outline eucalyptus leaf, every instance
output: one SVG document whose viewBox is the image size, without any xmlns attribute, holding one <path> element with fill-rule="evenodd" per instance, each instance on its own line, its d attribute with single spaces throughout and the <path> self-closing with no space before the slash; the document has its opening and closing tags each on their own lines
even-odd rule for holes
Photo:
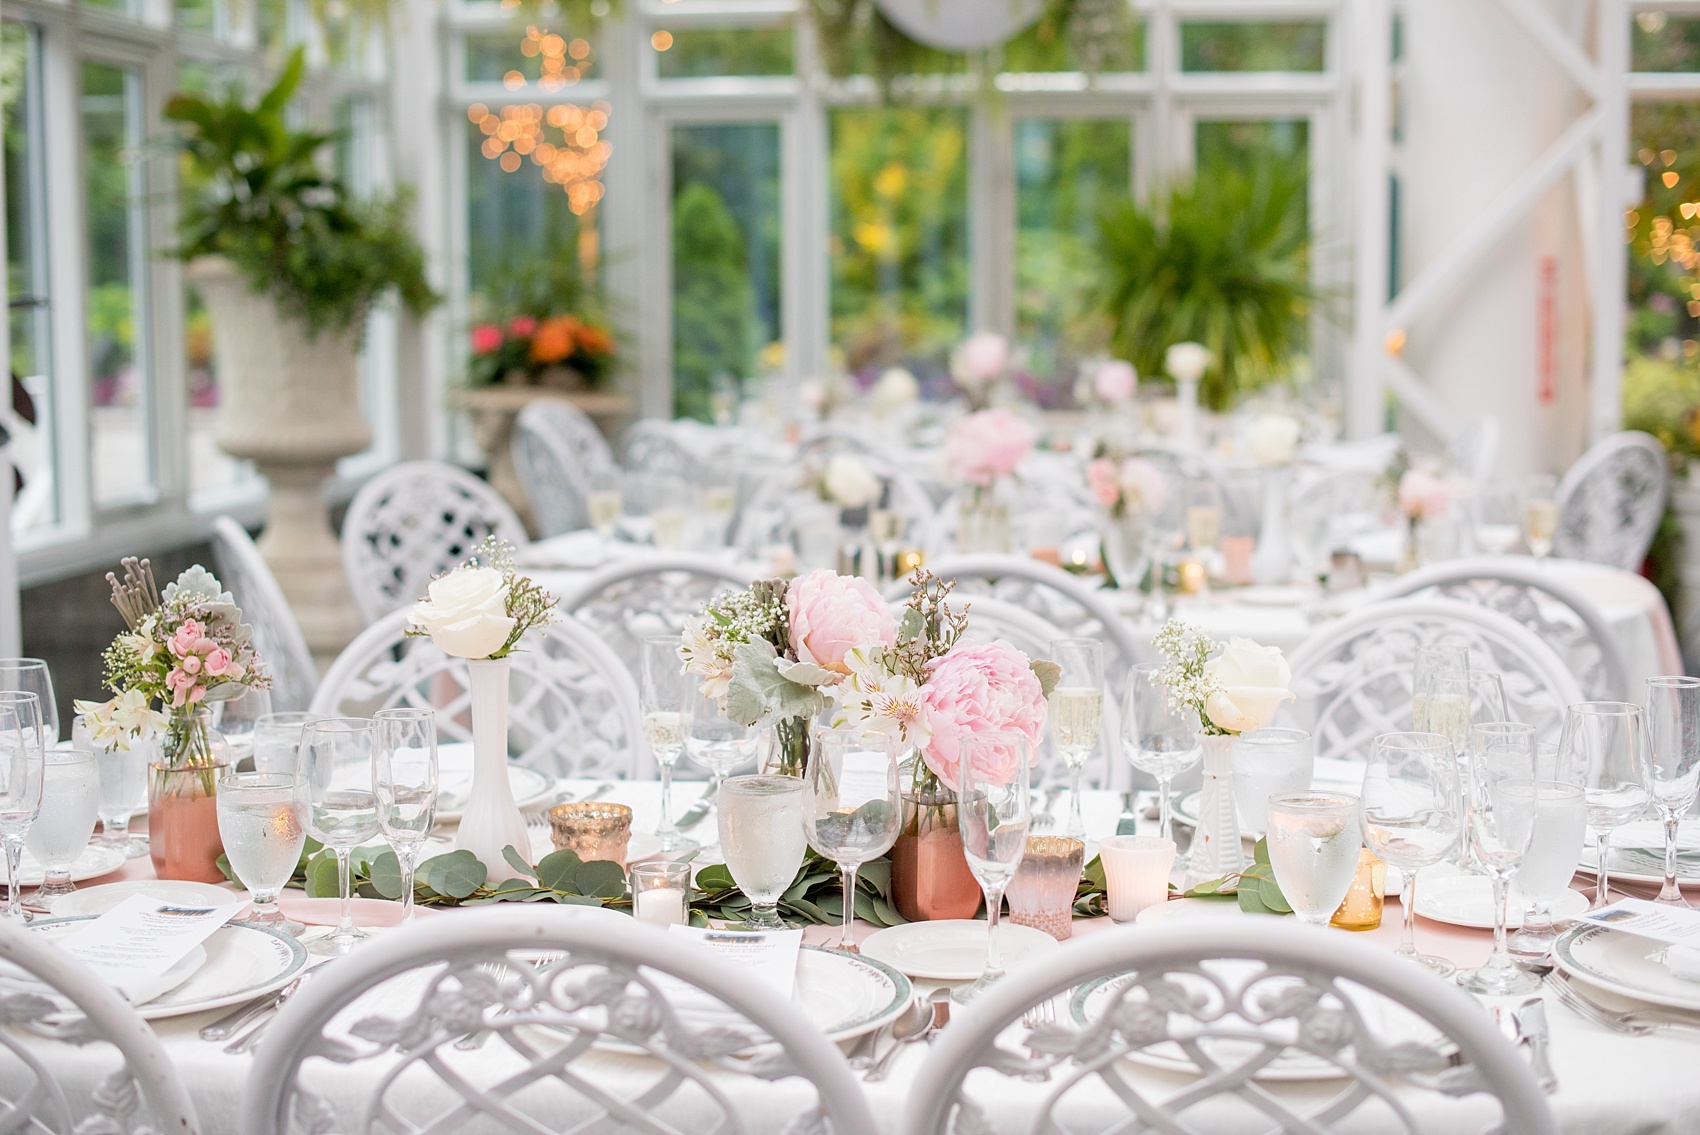
<svg viewBox="0 0 1700 1135">
<path fill-rule="evenodd" d="M 537 880 L 537 872 L 511 844 L 503 847 L 503 856 L 506 863 L 527 879 Z"/>
<path fill-rule="evenodd" d="M 544 856 L 537 864 L 535 878 L 540 886 L 550 889 L 580 893 L 577 882 L 579 870 L 584 863 L 572 849 L 561 849 Z"/>
<path fill-rule="evenodd" d="M 617 863 L 603 860 L 593 860 L 582 863 L 576 874 L 576 886 L 572 888 L 554 888 L 575 895 L 598 898 L 615 898 L 624 896 L 626 892 L 626 877 L 624 869 Z"/>
<path fill-rule="evenodd" d="M 401 870 L 398 858 L 392 850 L 386 850 L 372 860 L 368 872 L 370 885 L 384 898 L 393 900 L 400 899 L 402 892 Z"/>
<path fill-rule="evenodd" d="M 337 897 L 340 893 L 338 866 L 334 853 L 327 851 L 322 851 L 307 863 L 305 875 L 305 889 L 309 897 Z"/>
<path fill-rule="evenodd" d="M 420 865 L 420 872 L 426 884 L 443 896 L 458 900 L 464 900 L 474 895 L 487 879 L 487 870 L 471 851 L 464 849 L 457 850 L 431 858 Z"/>
</svg>

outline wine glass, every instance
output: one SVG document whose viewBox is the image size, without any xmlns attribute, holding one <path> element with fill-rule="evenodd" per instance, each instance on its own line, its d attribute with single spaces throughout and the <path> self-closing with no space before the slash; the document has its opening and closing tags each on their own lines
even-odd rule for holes
<svg viewBox="0 0 1700 1135">
<path fill-rule="evenodd" d="M 99 770 L 94 753 L 88 749 L 54 748 L 45 753 L 40 811 L 25 835 L 25 847 L 44 870 L 43 881 L 28 901 L 33 910 L 49 911 L 54 900 L 75 892 L 70 869 L 92 839 L 100 808 L 101 793 Z"/>
<path fill-rule="evenodd" d="M 0 658 L 0 691 L 12 691 L 35 694 L 39 700 L 44 747 L 50 747 L 60 741 L 60 721 L 50 672 L 45 661 L 37 658 Z"/>
<path fill-rule="evenodd" d="M 1054 739 L 1064 758 L 1069 776 L 1070 804 L 1065 836 L 1084 839 L 1085 826 L 1081 808 L 1081 786 L 1084 765 L 1096 747 L 1103 715 L 1103 667 L 1101 642 L 1091 638 L 1069 638 L 1051 641 L 1049 658 L 1060 667 L 1060 677 L 1050 696 L 1050 722 Z"/>
<path fill-rule="evenodd" d="M 801 814 L 804 782 L 798 777 L 758 774 L 727 778 L 721 785 L 718 797 L 718 828 L 724 862 L 752 908 L 742 928 L 750 930 L 790 929 L 777 914 L 777 902 L 795 881 L 807 846 Z"/>
<path fill-rule="evenodd" d="M 404 924 L 414 921 L 414 873 L 434 822 L 438 798 L 438 761 L 435 711 L 430 709 L 394 708 L 378 711 L 374 716 L 372 782 L 379 828 L 390 844 L 399 862 Z"/>
<path fill-rule="evenodd" d="M 1158 784 L 1159 814 L 1159 836 L 1172 840 L 1172 814 L 1170 785 L 1174 776 L 1198 763 L 1202 755 L 1197 716 L 1189 709 L 1178 708 L 1171 702 L 1167 687 L 1157 682 L 1161 666 L 1157 664 L 1139 664 L 1131 667 L 1125 700 L 1124 720 L 1131 732 L 1127 739 L 1129 759 L 1135 768 L 1154 777 Z M 1178 857 L 1176 865 L 1181 865 L 1185 857 Z"/>
<path fill-rule="evenodd" d="M 685 752 L 696 763 L 711 772 L 714 778 L 713 796 L 717 799 L 730 773 L 756 759 L 762 747 L 763 731 L 758 725 L 744 726 L 727 717 L 718 699 L 704 695 L 698 690 L 687 691 L 687 710 L 681 720 Z M 721 849 L 715 846 L 703 850 L 704 858 L 713 859 Z"/>
<path fill-rule="evenodd" d="M 41 806 L 44 763 L 37 695 L 12 691 L 0 691 L 0 841 L 4 847 L 7 870 L 6 920 L 17 923 L 29 920 L 21 905 L 20 864 L 26 833 L 38 814 Z"/>
<path fill-rule="evenodd" d="M 953 990 L 952 999 L 966 1003 L 1004 976 L 998 933 L 1003 895 L 1024 854 L 1031 817 L 1030 780 L 1030 748 L 1028 738 L 1022 733 L 998 731 L 966 735 L 961 739 L 958 778 L 958 817 L 967 863 L 985 893 L 988 927 L 986 968 L 973 984 Z"/>
<path fill-rule="evenodd" d="M 304 725 L 318 716 L 307 712 L 283 711 L 264 714 L 256 720 L 252 736 L 253 756 L 256 771 L 282 773 L 294 775 L 298 761 L 298 752 Z"/>
<path fill-rule="evenodd" d="M 232 747 L 237 757 L 248 754 L 252 749 L 258 722 L 272 713 L 271 694 L 266 688 L 243 688 L 237 696 L 214 703 L 213 724 Z"/>
<path fill-rule="evenodd" d="M 1452 976 L 1456 968 L 1451 961 L 1437 956 L 1420 954 L 1415 947 L 1415 887 L 1419 869 L 1442 861 L 1456 847 L 1461 829 L 1462 803 L 1456 757 L 1449 739 L 1435 733 L 1388 733 L 1375 738 L 1362 789 L 1362 819 L 1365 843 L 1377 856 L 1401 870 L 1402 941 L 1396 953 L 1421 963 L 1440 977 Z"/>
<path fill-rule="evenodd" d="M 374 734 L 372 718 L 319 718 L 304 725 L 295 788 L 297 803 L 309 834 L 334 852 L 338 867 L 341 906 L 338 924 L 332 934 L 310 943 L 309 952 L 332 956 L 344 954 L 369 936 L 353 922 L 351 902 L 350 854 L 353 848 L 379 834 L 375 797 L 372 790 Z"/>
<path fill-rule="evenodd" d="M 1502 486 L 1491 486 L 1484 489 L 1475 497 L 1471 511 L 1473 534 L 1477 549 L 1483 553 L 1501 555 L 1510 553 L 1515 547 L 1521 533 L 1522 514 L 1519 499 L 1512 489 Z"/>
<path fill-rule="evenodd" d="M 1364 841 L 1360 798 L 1353 793 L 1310 791 L 1275 795 L 1269 802 L 1269 829 L 1266 837 L 1271 869 L 1284 896 L 1301 924 L 1325 928 L 1352 886 Z"/>
<path fill-rule="evenodd" d="M 1680 818 L 1691 808 L 1700 789 L 1700 678 L 1685 676 L 1658 676 L 1648 678 L 1645 712 L 1646 742 L 1641 751 L 1646 784 L 1663 824 L 1665 840 L 1664 881 L 1656 902 L 1688 908 L 1677 882 L 1677 856 Z"/>
<path fill-rule="evenodd" d="M 1431 644 L 1418 647 L 1415 655 L 1412 689 L 1412 715 L 1414 731 L 1440 733 L 1453 741 L 1455 752 L 1461 754 L 1467 738 L 1467 718 L 1462 734 L 1454 736 L 1456 729 L 1435 727 L 1453 723 L 1443 720 L 1431 723 L 1431 712 L 1428 703 L 1430 690 L 1438 676 L 1445 674 L 1463 675 L 1469 668 L 1467 647 L 1444 644 Z M 1444 703 L 1440 708 L 1439 718 L 1445 719 L 1448 713 Z M 1460 712 L 1454 703 L 1450 716 L 1457 717 Z"/>
<path fill-rule="evenodd" d="M 1537 746 L 1537 777 L 1533 785 L 1536 809 L 1531 843 L 1516 876 L 1515 889 L 1523 901 L 1525 915 L 1521 928 L 1508 939 L 1508 954 L 1520 964 L 1543 970 L 1551 968 L 1550 951 L 1556 936 L 1551 911 L 1554 902 L 1564 893 L 1574 875 L 1585 842 L 1587 807 L 1584 791 L 1579 784 L 1550 778 Z"/>
<path fill-rule="evenodd" d="M 618 468 L 608 468 L 592 473 L 587 503 L 590 524 L 604 542 L 611 541 L 617 530 L 623 508 L 622 473 Z"/>
<path fill-rule="evenodd" d="M 1523 536 L 1532 554 L 1539 562 L 1551 553 L 1558 523 L 1558 507 L 1556 501 L 1556 481 L 1549 474 L 1536 474 L 1525 479 L 1522 506 Z"/>
<path fill-rule="evenodd" d="M 238 772 L 220 776 L 216 803 L 219 831 L 230 868 L 253 896 L 248 922 L 293 936 L 303 933 L 304 925 L 284 917 L 276 899 L 298 867 L 306 837 L 295 792 L 295 775 L 286 773 Z"/>
<path fill-rule="evenodd" d="M 1493 955 L 1483 967 L 1458 975 L 1460 987 L 1480 994 L 1506 996 L 1531 992 L 1538 988 L 1538 979 L 1515 966 L 1508 953 L 1506 927 L 1508 889 L 1532 843 L 1538 802 L 1538 789 L 1534 727 L 1518 723 L 1500 722 L 1471 726 L 1468 829 L 1475 858 L 1492 880 L 1495 918 Z"/>
<path fill-rule="evenodd" d="M 698 843 L 678 831 L 673 817 L 671 795 L 674 766 L 683 749 L 682 713 L 692 693 L 692 678 L 683 672 L 678 655 L 678 636 L 644 637 L 640 643 L 640 702 L 643 736 L 659 766 L 661 795 L 660 817 L 655 833 L 661 839 L 661 852 L 671 856 L 697 849 Z"/>
<path fill-rule="evenodd" d="M 834 728 L 821 732 L 803 781 L 802 817 L 806 841 L 818 854 L 835 862 L 841 870 L 844 897 L 839 950 L 859 953 L 852 931 L 857 872 L 862 864 L 885 853 L 893 845 L 901 827 L 902 811 L 898 779 L 898 756 L 895 740 L 885 733 Z"/>
<path fill-rule="evenodd" d="M 1594 832 L 1597 848 L 1596 884 L 1592 910 L 1609 904 L 1609 843 L 1613 830 L 1641 817 L 1650 800 L 1641 762 L 1644 722 L 1642 707 L 1623 702 L 1583 702 L 1566 708 L 1559 744 L 1559 762 L 1583 788 L 1589 826 Z"/>
<path fill-rule="evenodd" d="M 149 854 L 148 841 L 129 833 L 130 818 L 147 803 L 147 749 L 139 739 L 130 740 L 128 748 L 105 748 L 93 741 L 83 716 L 73 718 L 72 743 L 74 747 L 87 749 L 95 754 L 101 785 L 101 801 L 98 815 L 103 828 L 98 844 L 120 850 L 130 859 Z"/>
</svg>

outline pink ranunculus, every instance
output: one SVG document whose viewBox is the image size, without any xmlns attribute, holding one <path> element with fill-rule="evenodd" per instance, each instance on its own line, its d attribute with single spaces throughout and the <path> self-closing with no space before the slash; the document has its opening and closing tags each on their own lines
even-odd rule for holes
<svg viewBox="0 0 1700 1135">
<path fill-rule="evenodd" d="M 962 741 L 973 734 L 1006 730 L 1022 733 L 1029 739 L 1030 762 L 1036 762 L 1046 719 L 1047 701 L 1025 655 L 1004 641 L 983 644 L 962 644 L 928 665 L 928 679 L 922 690 L 922 710 L 932 737 L 922 753 L 926 763 L 950 789 L 956 790 Z M 1009 767 L 979 766 L 992 779 L 1006 780 L 1015 773 L 1012 763 Z M 993 760 L 1009 764 L 1014 755 L 1006 752 L 991 754 Z"/>
<path fill-rule="evenodd" d="M 1097 368 L 1093 380 L 1094 393 L 1099 400 L 1108 404 L 1117 404 L 1133 398 L 1137 390 L 1138 377 L 1134 366 L 1125 360 L 1112 359 L 1102 362 Z"/>
<path fill-rule="evenodd" d="M 1033 448 L 1037 439 L 1036 431 L 1028 422 L 1006 411 L 993 409 L 976 412 L 959 421 L 952 430 L 946 442 L 946 456 L 960 479 L 970 484 L 988 485 L 998 478 L 1012 473 Z"/>
<path fill-rule="evenodd" d="M 508 327 L 509 333 L 518 338 L 529 338 L 537 331 L 538 322 L 536 318 L 526 315 L 522 315 L 511 320 Z"/>
<path fill-rule="evenodd" d="M 204 668 L 209 675 L 218 676 L 224 676 L 233 663 L 232 655 L 224 648 L 216 646 L 205 655 Z"/>
<path fill-rule="evenodd" d="M 951 363 L 952 377 L 960 383 L 982 385 L 999 376 L 1008 364 L 1009 344 L 1003 336 L 989 332 L 983 332 L 972 336 L 959 345 L 952 354 Z"/>
<path fill-rule="evenodd" d="M 1087 479 L 1090 492 L 1100 505 L 1106 508 L 1113 508 L 1119 500 L 1121 490 L 1115 462 L 1107 458 L 1099 458 L 1090 462 L 1087 468 Z"/>
<path fill-rule="evenodd" d="M 822 568 L 791 581 L 786 593 L 790 641 L 800 661 L 809 662 L 839 674 L 850 673 L 844 657 L 854 648 L 891 647 L 896 640 L 896 623 L 889 607 L 869 581 Z"/>
<path fill-rule="evenodd" d="M 489 354 L 499 349 L 503 342 L 503 334 L 500 328 L 492 324 L 479 324 L 473 326 L 470 331 L 471 349 L 475 355 Z"/>
<path fill-rule="evenodd" d="M 172 635 L 168 645 L 172 653 L 180 657 L 193 653 L 196 645 L 204 636 L 204 629 L 195 619 L 186 619 Z"/>
<path fill-rule="evenodd" d="M 1450 486 L 1444 478 L 1419 468 L 1410 468 L 1401 477 L 1398 490 L 1399 507 L 1406 517 L 1423 518 L 1439 516 L 1447 511 L 1451 502 Z"/>
</svg>

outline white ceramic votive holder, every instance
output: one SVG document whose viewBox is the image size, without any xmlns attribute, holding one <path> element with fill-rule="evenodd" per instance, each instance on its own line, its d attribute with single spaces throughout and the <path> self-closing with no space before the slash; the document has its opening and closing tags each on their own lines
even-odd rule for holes
<svg viewBox="0 0 1700 1135">
<path fill-rule="evenodd" d="M 1105 873 L 1108 911 L 1112 919 L 1118 922 L 1131 922 L 1142 910 L 1166 901 L 1177 848 L 1173 841 L 1152 836 L 1125 836 L 1107 837 L 1099 846 L 1099 857 Z"/>
</svg>

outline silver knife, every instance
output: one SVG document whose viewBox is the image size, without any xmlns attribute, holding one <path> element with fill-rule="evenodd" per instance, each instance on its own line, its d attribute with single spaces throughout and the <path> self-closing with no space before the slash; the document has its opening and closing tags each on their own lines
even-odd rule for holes
<svg viewBox="0 0 1700 1135">
<path fill-rule="evenodd" d="M 202 1028 L 199 1032 L 200 1038 L 210 1041 L 220 1041 L 229 1037 L 251 1021 L 274 1006 L 278 1000 L 279 994 L 275 992 L 265 995 L 243 1006 Z"/>
<path fill-rule="evenodd" d="M 704 820 L 713 808 L 718 782 L 711 780 L 704 792 L 676 822 L 676 829 L 681 832 L 689 830 Z"/>
<path fill-rule="evenodd" d="M 1138 817 L 1135 809 L 1136 793 L 1130 790 L 1122 793 L 1123 809 L 1118 819 L 1115 831 L 1115 835 L 1129 835 L 1136 834 L 1136 830 Z"/>
<path fill-rule="evenodd" d="M 1550 1053 L 1550 1034 L 1544 1002 L 1540 997 L 1531 997 L 1522 1002 L 1515 1014 L 1518 1030 L 1528 1045 L 1532 1070 L 1544 1092 L 1552 1095 L 1558 1088 L 1558 1082 L 1551 1064 Z"/>
</svg>

